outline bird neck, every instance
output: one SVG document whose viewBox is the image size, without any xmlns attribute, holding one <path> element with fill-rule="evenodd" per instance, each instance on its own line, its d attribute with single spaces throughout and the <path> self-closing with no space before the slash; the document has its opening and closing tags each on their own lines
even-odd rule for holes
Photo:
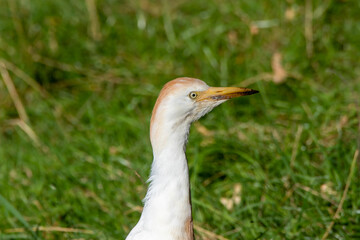
<svg viewBox="0 0 360 240">
<path fill-rule="evenodd" d="M 190 124 L 185 123 L 177 126 L 161 126 L 161 128 L 156 130 L 158 136 L 163 136 L 163 138 L 153 138 L 152 143 L 154 154 L 154 158 L 151 171 L 149 188 L 145 198 L 145 202 L 142 217 L 144 227 L 163 236 L 169 235 L 169 239 L 193 240 L 193 230 L 191 208 L 190 188 L 188 166 L 185 151 Z"/>
</svg>

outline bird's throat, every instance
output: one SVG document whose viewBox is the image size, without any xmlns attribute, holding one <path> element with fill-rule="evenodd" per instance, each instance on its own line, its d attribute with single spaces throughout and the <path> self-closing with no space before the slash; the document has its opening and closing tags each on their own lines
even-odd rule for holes
<svg viewBox="0 0 360 240">
<path fill-rule="evenodd" d="M 154 152 L 154 158 L 152 166 L 150 178 L 149 177 L 150 185 L 145 198 L 145 202 L 142 218 L 146 228 L 152 231 L 157 231 L 162 234 L 173 234 L 170 239 L 193 240 L 193 227 L 192 222 L 190 189 L 188 165 L 185 153 L 185 149 L 188 131 L 189 126 L 184 126 L 185 129 L 173 131 L 166 129 L 161 129 L 167 133 L 163 132 L 159 135 L 166 136 L 167 139 L 152 139 L 152 143 Z M 156 142 L 158 140 L 161 142 Z"/>
</svg>

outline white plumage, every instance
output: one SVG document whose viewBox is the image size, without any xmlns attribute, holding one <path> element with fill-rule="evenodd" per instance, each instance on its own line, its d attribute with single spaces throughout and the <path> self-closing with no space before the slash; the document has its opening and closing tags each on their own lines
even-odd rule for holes
<svg viewBox="0 0 360 240">
<path fill-rule="evenodd" d="M 200 80 L 191 78 L 178 78 L 167 83 L 161 91 L 154 107 L 151 120 L 150 133 L 151 142 L 153 150 L 153 161 L 149 180 L 150 184 L 145 198 L 143 211 L 139 221 L 127 237 L 126 240 L 194 240 L 191 209 L 190 189 L 188 167 L 185 151 L 190 124 L 209 112 L 215 107 L 231 98 L 258 93 L 253 89 L 229 87 L 230 88 L 216 88 L 210 87 L 204 82 Z"/>
</svg>

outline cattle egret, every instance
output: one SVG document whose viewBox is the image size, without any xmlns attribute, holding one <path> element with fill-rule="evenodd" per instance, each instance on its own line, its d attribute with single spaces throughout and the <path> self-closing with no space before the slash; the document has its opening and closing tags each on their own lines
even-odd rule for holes
<svg viewBox="0 0 360 240">
<path fill-rule="evenodd" d="M 153 151 L 153 161 L 149 180 L 150 184 L 144 200 L 144 207 L 139 221 L 127 237 L 126 240 L 194 240 L 188 167 L 185 151 L 189 130 L 191 123 L 197 120 L 209 112 L 215 107 L 231 98 L 254 94 L 259 91 L 246 88 L 232 87 L 210 87 L 204 82 L 198 79 L 190 78 L 178 78 L 165 84 L 159 95 L 154 107 L 152 114 L 150 128 L 150 138 Z"/>
</svg>

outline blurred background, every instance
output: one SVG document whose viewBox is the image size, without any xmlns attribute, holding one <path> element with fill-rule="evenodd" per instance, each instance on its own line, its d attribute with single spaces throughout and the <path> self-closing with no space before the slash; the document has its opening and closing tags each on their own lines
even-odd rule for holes
<svg viewBox="0 0 360 240">
<path fill-rule="evenodd" d="M 222 105 L 192 126 L 187 152 L 191 178 L 195 235 L 199 239 L 360 239 L 360 177 L 357 150 L 359 141 L 360 41 L 360 2 L 355 0 L 258 1 L 232 0 L 163 1 L 141 0 L 103 0 L 53 1 L 0 0 L 0 239 L 123 239 L 139 219 L 153 155 L 148 134 L 152 108 L 162 86 L 169 80 L 182 76 L 200 78 L 212 86 L 242 86 L 259 90 L 260 94 L 233 100 Z"/>
</svg>

